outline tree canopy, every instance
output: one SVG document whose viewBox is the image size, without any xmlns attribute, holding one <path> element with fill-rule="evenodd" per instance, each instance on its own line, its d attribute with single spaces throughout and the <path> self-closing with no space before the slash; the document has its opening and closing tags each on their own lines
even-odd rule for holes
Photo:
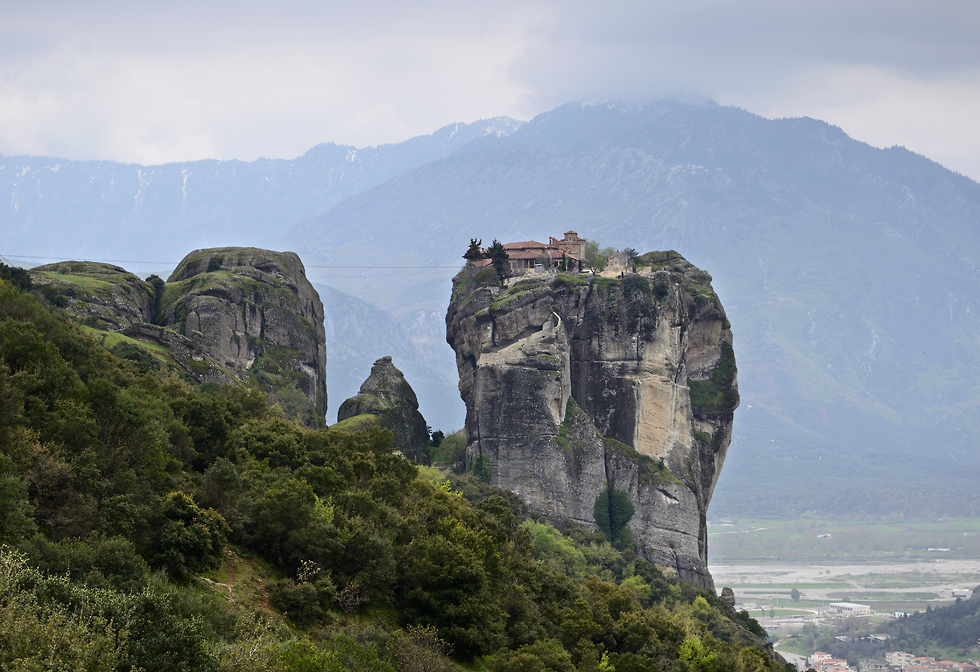
<svg viewBox="0 0 980 672">
<path fill-rule="evenodd" d="M 475 239 L 470 239 L 470 243 L 468 248 L 462 257 L 469 261 L 473 261 L 485 258 L 485 256 L 482 250 L 482 239 L 479 240 Z"/>
</svg>

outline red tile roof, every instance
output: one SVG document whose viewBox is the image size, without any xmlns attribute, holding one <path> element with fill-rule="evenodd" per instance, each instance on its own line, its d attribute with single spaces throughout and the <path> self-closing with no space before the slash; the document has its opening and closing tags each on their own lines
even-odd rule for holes
<svg viewBox="0 0 980 672">
<path fill-rule="evenodd" d="M 510 259 L 536 259 L 544 253 L 542 250 L 516 250 L 507 253 Z M 552 254 L 552 257 L 556 257 L 559 255 Z"/>
<path fill-rule="evenodd" d="M 520 249 L 535 248 L 539 249 L 548 247 L 548 245 L 535 241 L 525 241 L 521 242 L 517 242 L 507 243 L 502 246 L 507 250 L 514 249 Z"/>
</svg>

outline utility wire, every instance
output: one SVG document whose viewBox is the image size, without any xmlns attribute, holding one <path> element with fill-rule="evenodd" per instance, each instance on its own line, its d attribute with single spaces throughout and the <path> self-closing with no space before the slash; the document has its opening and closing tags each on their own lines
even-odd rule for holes
<svg viewBox="0 0 980 672">
<path fill-rule="evenodd" d="M 63 257 L 21 255 L 6 255 L 7 259 L 29 259 L 63 261 L 82 261 L 98 263 L 134 263 L 176 266 L 179 262 L 167 261 L 100 259 L 83 259 Z M 450 266 L 432 265 L 410 266 L 377 265 L 369 266 L 339 265 L 303 265 L 308 269 L 358 269 L 373 270 L 396 269 L 459 269 L 463 264 Z M 4 255 L 0 255 L 1 259 Z"/>
</svg>

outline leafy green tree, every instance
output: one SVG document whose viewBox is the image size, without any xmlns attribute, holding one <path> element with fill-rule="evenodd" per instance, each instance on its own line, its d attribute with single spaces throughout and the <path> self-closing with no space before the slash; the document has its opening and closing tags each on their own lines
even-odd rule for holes
<svg viewBox="0 0 980 672">
<path fill-rule="evenodd" d="M 291 621 L 301 626 L 305 626 L 322 621 L 327 615 L 332 606 L 336 593 L 336 589 L 332 581 L 326 576 L 322 576 L 311 581 L 302 581 L 298 582 L 288 581 L 276 582 L 269 587 L 269 601 L 271 605 L 282 613 Z"/>
<path fill-rule="evenodd" d="M 159 528 L 156 544 L 157 556 L 160 562 L 174 573 L 186 569 L 193 571 L 202 571 L 218 566 L 222 550 L 230 530 L 225 520 L 214 509 L 201 509 L 189 494 L 177 491 L 170 493 L 163 498 L 158 516 Z"/>
<path fill-rule="evenodd" d="M 453 648 L 449 643 L 439 637 L 437 628 L 431 626 L 410 626 L 404 631 L 398 632 L 387 647 L 396 662 L 400 672 L 456 672 L 459 668 L 450 661 L 447 656 L 452 652 Z"/>
<path fill-rule="evenodd" d="M 797 588 L 793 588 L 790 592 L 790 595 L 793 602 L 799 602 L 801 597 L 801 593 Z"/>
<path fill-rule="evenodd" d="M 595 271 L 600 271 L 606 267 L 609 254 L 615 253 L 615 249 L 610 247 L 600 248 L 599 243 L 593 240 L 585 240 L 584 262 Z"/>
<path fill-rule="evenodd" d="M 491 259 L 493 268 L 497 271 L 498 277 L 502 280 L 509 276 L 509 256 L 500 240 L 494 239 L 491 245 L 487 249 L 485 257 Z"/>
<path fill-rule="evenodd" d="M 26 555 L 32 566 L 50 576 L 69 577 L 71 581 L 83 584 L 91 588 L 111 590 L 128 593 L 137 593 L 145 587 L 149 568 L 133 543 L 127 539 L 117 536 L 106 536 L 95 532 L 83 538 L 66 539 L 56 543 L 39 534 L 21 543 L 20 548 Z"/>
<path fill-rule="evenodd" d="M 37 588 L 57 588 L 60 594 L 71 593 L 77 602 L 86 602 L 91 593 L 75 589 L 64 578 L 55 585 L 45 585 L 45 577 L 37 570 L 29 567 L 24 558 L 4 548 L 0 548 L 0 670 L 72 670 L 96 672 L 115 669 L 126 660 L 127 633 L 122 621 L 116 622 L 90 609 L 75 607 L 39 594 Z"/>
<path fill-rule="evenodd" d="M 573 672 L 576 668 L 572 661 L 571 654 L 562 646 L 561 642 L 555 639 L 541 639 L 531 644 L 525 645 L 513 651 L 503 652 L 491 660 L 489 667 L 494 672 L 521 672 L 534 671 Z"/>
<path fill-rule="evenodd" d="M 469 261 L 474 261 L 484 259 L 485 256 L 482 250 L 482 239 L 479 240 L 475 239 L 470 239 L 470 243 L 466 252 L 464 253 L 463 258 Z"/>
<path fill-rule="evenodd" d="M 301 541 L 297 537 L 297 532 L 307 527 L 314 518 L 317 499 L 312 487 L 304 481 L 291 478 L 287 474 L 268 475 L 250 474 L 253 503 L 248 513 L 250 522 L 245 531 L 245 544 L 282 566 L 295 570 L 302 559 L 316 559 L 305 553 Z"/>
<path fill-rule="evenodd" d="M 624 533 L 628 532 L 626 526 L 635 512 L 635 508 L 627 493 L 608 486 L 596 498 L 593 511 L 597 526 L 611 543 L 629 541 L 624 538 Z"/>
<path fill-rule="evenodd" d="M 23 268 L 10 266 L 0 262 L 0 279 L 9 283 L 18 289 L 23 290 L 28 290 L 32 288 L 33 284 L 29 272 Z"/>
<path fill-rule="evenodd" d="M 680 659 L 688 663 L 693 670 L 706 671 L 713 669 L 712 665 L 715 659 L 716 655 L 708 649 L 699 637 L 692 635 L 682 643 L 679 649 L 679 655 Z"/>
<path fill-rule="evenodd" d="M 36 526 L 34 518 L 34 509 L 29 500 L 26 484 L 21 480 L 16 472 L 13 461 L 5 455 L 0 454 L 0 544 L 12 544 L 24 538 L 32 536 L 36 530 Z"/>
<path fill-rule="evenodd" d="M 268 465 L 271 469 L 283 468 L 296 469 L 302 465 L 305 448 L 303 441 L 304 433 L 300 426 L 282 417 L 270 416 L 269 417 L 249 420 L 229 435 L 228 445 L 231 452 L 246 453 L 253 458 Z"/>
<path fill-rule="evenodd" d="M 493 651 L 503 644 L 506 614 L 502 608 L 501 561 L 491 537 L 479 524 L 471 505 L 459 496 L 441 489 L 415 502 L 399 533 L 397 601 L 407 622 L 435 626 L 443 638 L 465 657 Z"/>
</svg>

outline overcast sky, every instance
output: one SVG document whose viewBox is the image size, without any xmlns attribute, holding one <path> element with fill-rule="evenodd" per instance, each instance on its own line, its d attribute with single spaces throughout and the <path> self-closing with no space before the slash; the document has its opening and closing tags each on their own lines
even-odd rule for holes
<svg viewBox="0 0 980 672">
<path fill-rule="evenodd" d="M 707 98 L 769 117 L 810 116 L 841 126 L 850 135 L 877 146 L 902 145 L 980 180 L 980 0 L 741 0 L 650 0 L 608 3 L 562 0 L 311 2 L 98 1 L 0 0 L 0 155 L 28 154 L 152 163 L 208 158 L 294 157 L 325 140 L 361 146 L 400 141 L 450 123 L 505 115 L 525 120 L 565 102 L 627 98 L 635 102 L 666 97 Z"/>
</svg>

